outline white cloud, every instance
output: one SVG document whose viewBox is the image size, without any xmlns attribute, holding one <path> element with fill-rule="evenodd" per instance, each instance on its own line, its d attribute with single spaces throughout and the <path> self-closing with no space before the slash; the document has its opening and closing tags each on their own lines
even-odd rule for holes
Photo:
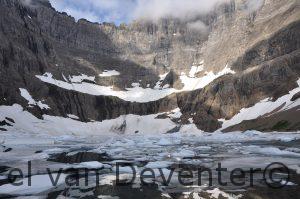
<svg viewBox="0 0 300 199">
<path fill-rule="evenodd" d="M 197 21 L 188 23 L 187 26 L 189 29 L 204 33 L 207 33 L 208 32 L 208 28 L 207 25 L 206 25 L 200 20 Z"/>
<path fill-rule="evenodd" d="M 229 2 L 231 0 L 83 0 L 50 0 L 52 4 L 57 10 L 66 12 L 71 15 L 72 15 L 77 19 L 84 18 L 94 22 L 116 22 L 117 24 L 123 22 L 129 22 L 136 19 L 141 19 L 156 20 L 165 17 L 170 17 L 184 19 L 189 19 L 201 14 L 204 14 L 210 11 L 218 4 Z M 258 9 L 259 7 L 263 5 L 264 0 L 246 0 L 245 8 L 251 12 Z M 204 23 L 201 26 L 201 22 L 196 22 L 198 23 L 191 24 L 191 28 L 200 28 L 201 30 L 205 29 Z M 21 0 L 25 2 L 30 2 L 30 0 Z"/>
<path fill-rule="evenodd" d="M 78 0 L 50 0 L 52 4 L 57 10 L 66 12 L 71 15 L 72 15 L 77 19 L 81 18 L 85 18 L 94 22 L 106 21 L 109 22 L 113 21 L 118 22 L 127 22 L 135 19 L 144 18 L 151 20 L 155 20 L 164 17 L 171 17 L 182 18 L 191 17 L 198 14 L 205 13 L 209 11 L 218 3 L 229 1 L 230 0 L 84 0 L 86 1 Z"/>
<path fill-rule="evenodd" d="M 63 10 L 65 12 L 72 16 L 76 19 L 78 20 L 79 19 L 83 18 L 89 21 L 95 22 L 100 21 L 99 17 L 95 14 L 92 12 L 82 10 L 78 10 L 73 8 L 67 8 Z"/>
<path fill-rule="evenodd" d="M 133 18 L 144 18 L 149 19 L 156 20 L 163 17 L 171 17 L 180 18 L 180 19 L 193 17 L 197 15 L 206 13 L 212 10 L 216 4 L 220 3 L 229 2 L 229 0 L 150 0 L 152 1 L 146 0 L 138 0 L 136 8 L 133 14 Z"/>
</svg>

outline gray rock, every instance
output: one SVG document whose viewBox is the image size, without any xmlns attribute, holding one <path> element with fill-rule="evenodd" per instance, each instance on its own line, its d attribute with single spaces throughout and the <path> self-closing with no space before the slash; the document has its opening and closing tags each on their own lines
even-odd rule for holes
<svg viewBox="0 0 300 199">
<path fill-rule="evenodd" d="M 63 116 L 70 114 L 78 115 L 81 121 L 112 119 L 125 114 L 133 114 L 144 115 L 169 111 L 179 106 L 183 114 L 181 123 L 185 123 L 188 118 L 192 118 L 198 128 L 207 131 L 214 131 L 222 125 L 217 119 L 224 118 L 228 119 L 238 113 L 241 108 L 248 107 L 267 97 L 278 98 L 297 86 L 296 82 L 300 72 L 300 28 L 299 7 L 296 0 L 286 0 L 282 1 L 274 0 L 268 1 L 257 11 L 250 13 L 245 10 L 244 1 L 234 0 L 216 7 L 212 12 L 187 20 L 172 19 L 168 18 L 160 20 L 156 23 L 141 21 L 137 21 L 130 24 L 117 26 L 107 23 L 92 23 L 83 19 L 76 22 L 74 18 L 64 13 L 57 12 L 47 0 L 32 0 L 32 5 L 28 6 L 21 4 L 19 0 L 0 0 L 0 105 L 10 105 L 18 103 L 39 118 L 44 114 Z M 192 64 L 198 64 L 204 59 L 204 70 L 217 72 L 224 68 L 227 63 L 237 74 L 222 76 L 202 89 L 193 91 L 174 94 L 153 102 L 143 103 L 133 103 L 109 96 L 93 96 L 60 88 L 40 81 L 35 76 L 50 72 L 57 79 L 63 80 L 69 76 L 83 74 L 97 77 L 95 81 L 90 83 L 108 86 L 112 85 L 119 90 L 130 87 L 132 83 L 140 82 L 142 87 L 154 87 L 161 74 L 169 72 L 161 86 L 168 84 L 172 87 L 180 89 L 182 85 L 179 76 L 182 72 L 188 73 Z M 42 100 L 52 108 L 48 110 L 42 110 L 36 106 L 31 108 L 27 107 L 27 101 L 20 96 L 19 88 L 26 88 L 35 99 Z M 188 24 L 199 20 L 207 25 L 207 32 L 196 31 L 189 28 Z M 97 75 L 105 70 L 116 70 L 120 72 L 121 76 L 102 78 Z"/>
</svg>

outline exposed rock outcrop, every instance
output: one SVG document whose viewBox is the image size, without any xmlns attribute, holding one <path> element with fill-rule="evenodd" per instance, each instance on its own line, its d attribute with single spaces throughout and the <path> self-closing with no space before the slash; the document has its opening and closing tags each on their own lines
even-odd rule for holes
<svg viewBox="0 0 300 199">
<path fill-rule="evenodd" d="M 20 104 L 40 118 L 45 114 L 64 116 L 71 114 L 77 115 L 81 121 L 112 119 L 125 114 L 145 115 L 169 111 L 179 107 L 182 113 L 182 120 L 192 118 L 198 128 L 207 131 L 213 131 L 221 127 L 220 118 L 229 119 L 245 107 L 250 107 L 259 101 L 268 97 L 278 98 L 297 86 L 296 81 L 299 77 L 300 69 L 300 11 L 297 0 L 266 0 L 261 8 L 250 13 L 244 6 L 246 2 L 239 0 L 233 0 L 229 3 L 217 7 L 210 13 L 196 17 L 190 21 L 175 19 L 162 19 L 157 23 L 137 21 L 127 25 L 117 26 L 106 23 L 101 24 L 89 22 L 83 19 L 76 22 L 74 18 L 64 13 L 58 13 L 47 0 L 33 0 L 30 6 L 22 4 L 19 0 L 0 0 L 0 105 Z M 200 76 L 210 71 L 218 72 L 227 65 L 237 73 L 220 77 L 202 89 L 173 94 L 157 101 L 144 103 L 128 102 L 112 96 L 94 96 L 64 89 L 41 81 L 36 76 L 48 72 L 53 74 L 56 79 L 64 80 L 65 77 L 82 74 L 95 76 L 95 82 L 88 82 L 123 90 L 138 82 L 143 87 L 154 87 L 159 80 L 159 75 L 169 72 L 160 85 L 181 89 L 183 85 L 180 78 L 181 73 L 189 74 L 192 65 L 198 65 L 204 62 L 204 67 Z M 36 106 L 27 108 L 27 102 L 20 94 L 19 88 L 26 88 L 35 99 L 44 100 L 52 109 L 42 109 Z M 207 32 L 191 30 L 188 24 L 200 20 L 207 26 Z M 109 77 L 98 77 L 105 70 L 117 70 L 121 75 Z"/>
</svg>

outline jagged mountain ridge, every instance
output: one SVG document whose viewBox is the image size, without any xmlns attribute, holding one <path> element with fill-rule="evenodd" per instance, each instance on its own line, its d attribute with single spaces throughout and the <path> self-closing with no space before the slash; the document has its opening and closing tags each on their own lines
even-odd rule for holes
<svg viewBox="0 0 300 199">
<path fill-rule="evenodd" d="M 219 7 L 213 12 L 205 16 L 201 16 L 193 20 L 203 20 L 208 28 L 208 33 L 189 30 L 187 26 L 188 22 L 174 19 L 164 19 L 158 24 L 146 22 L 138 22 L 125 26 L 117 27 L 111 24 L 95 24 L 82 19 L 75 23 L 75 19 L 63 13 L 56 12 L 47 1 L 34 1 L 35 5 L 29 7 L 23 5 L 18 1 L 1 0 L 1 71 L 0 104 L 5 105 L 20 104 L 29 111 L 40 117 L 44 114 L 64 116 L 71 114 L 77 115 L 82 121 L 113 119 L 121 115 L 131 114 L 146 115 L 169 111 L 179 107 L 182 113 L 180 124 L 187 124 L 190 117 L 198 128 L 207 131 L 213 131 L 221 127 L 220 118 L 229 119 L 239 112 L 242 108 L 251 106 L 263 99 L 270 97 L 277 98 L 287 93 L 297 86 L 296 81 L 299 76 L 300 43 L 299 38 L 299 6 L 297 1 L 265 1 L 264 6 L 254 13 L 245 13 L 242 8 L 243 1 L 232 1 L 228 4 Z M 115 89 L 121 90 L 130 87 L 132 83 L 140 82 L 140 86 L 153 88 L 159 80 L 159 75 L 171 71 L 162 85 L 169 85 L 181 90 L 183 86 L 179 77 L 182 72 L 188 73 L 194 64 L 199 65 L 204 59 L 204 71 L 195 75 L 200 77 L 206 74 L 202 72 L 212 70 L 216 73 L 228 65 L 237 73 L 220 77 L 202 89 L 197 89 L 193 91 L 174 93 L 164 98 L 151 102 L 138 103 L 134 102 L 128 102 L 113 96 L 95 96 L 65 89 L 60 87 L 42 82 L 36 76 L 49 72 L 53 74 L 56 79 L 64 80 L 62 74 L 67 77 L 74 75 L 84 74 L 96 77 L 95 84 L 109 86 L 113 84 Z M 44 110 L 36 106 L 28 107 L 27 102 L 20 94 L 19 88 L 26 88 L 35 99 L 43 100 L 52 109 Z M 117 70 L 123 75 L 101 79 L 98 75 L 105 70 Z M 293 114 L 299 115 L 296 109 Z M 297 125 L 290 129 L 298 129 Z M 266 15 L 273 11 L 272 16 Z"/>
</svg>

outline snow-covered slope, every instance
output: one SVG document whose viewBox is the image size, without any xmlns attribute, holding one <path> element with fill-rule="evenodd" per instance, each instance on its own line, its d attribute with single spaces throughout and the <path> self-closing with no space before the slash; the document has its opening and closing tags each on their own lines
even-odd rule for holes
<svg viewBox="0 0 300 199">
<path fill-rule="evenodd" d="M 229 120 L 220 119 L 219 121 L 223 122 L 222 127 L 221 129 L 225 129 L 229 127 L 240 123 L 245 120 L 249 120 L 258 118 L 259 117 L 268 117 L 273 114 L 300 106 L 300 99 L 297 99 L 294 101 L 291 100 L 294 95 L 300 92 L 300 78 L 297 82 L 299 87 L 296 88 L 290 91 L 289 94 L 283 96 L 279 98 L 275 101 L 271 101 L 273 100 L 269 98 L 263 100 L 259 102 L 253 106 L 248 108 L 244 108 L 237 114 L 232 118 Z"/>
<path fill-rule="evenodd" d="M 71 82 L 59 80 L 55 79 L 51 73 L 46 73 L 43 75 L 36 75 L 36 77 L 42 81 L 68 90 L 72 90 L 92 95 L 116 96 L 126 101 L 137 102 L 144 102 L 155 101 L 165 97 L 173 93 L 177 92 L 190 91 L 202 88 L 210 83 L 217 78 L 227 74 L 235 74 L 232 70 L 226 66 L 224 69 L 216 74 L 212 72 L 208 72 L 202 77 L 198 78 L 194 77 L 195 70 L 192 66 L 191 71 L 192 75 L 187 76 L 183 73 L 180 77 L 181 80 L 184 85 L 184 88 L 180 90 L 177 90 L 173 88 L 168 88 L 168 86 L 161 87 L 160 84 L 164 79 L 168 73 L 161 75 L 159 81 L 154 88 L 144 88 L 140 87 L 139 83 L 133 83 L 131 88 L 126 88 L 126 91 L 118 91 L 114 90 L 113 86 L 103 86 L 86 82 L 82 82 L 82 80 L 86 79 L 94 81 L 94 77 L 89 77 L 85 75 L 71 77 Z M 102 77 L 107 77 L 116 75 L 120 74 L 116 71 L 107 71 L 99 75 Z"/>
<path fill-rule="evenodd" d="M 92 134 L 96 135 L 111 134 L 133 134 L 137 133 L 150 134 L 160 134 L 165 133 L 175 127 L 177 125 L 169 119 L 178 115 L 178 110 L 174 110 L 174 112 L 170 112 L 170 118 L 161 119 L 157 119 L 158 114 L 142 116 L 136 115 L 124 115 L 112 120 L 105 120 L 101 122 L 90 122 L 86 123 L 76 120 L 76 116 L 71 115 L 71 118 L 66 118 L 47 115 L 43 115 L 43 119 L 39 119 L 30 113 L 26 111 L 18 104 L 14 104 L 13 106 L 0 106 L 0 121 L 5 120 L 8 118 L 15 120 L 12 125 L 5 128 L 10 132 L 19 132 L 37 134 L 42 134 L 63 135 L 67 134 L 80 135 L 87 135 Z"/>
</svg>

